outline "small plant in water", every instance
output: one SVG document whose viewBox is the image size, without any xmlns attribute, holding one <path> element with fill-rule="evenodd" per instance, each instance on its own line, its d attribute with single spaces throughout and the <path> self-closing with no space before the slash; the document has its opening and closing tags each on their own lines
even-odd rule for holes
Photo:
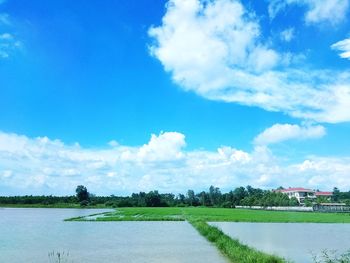
<svg viewBox="0 0 350 263">
<path fill-rule="evenodd" d="M 72 262 L 74 261 L 69 261 L 69 252 L 57 252 L 53 251 L 48 253 L 49 262 L 52 263 L 67 263 Z"/>
<path fill-rule="evenodd" d="M 337 251 L 335 250 L 328 250 L 326 249 L 322 251 L 320 255 L 313 255 L 313 259 L 314 263 L 350 263 L 350 250 L 342 254 L 337 253 Z"/>
</svg>

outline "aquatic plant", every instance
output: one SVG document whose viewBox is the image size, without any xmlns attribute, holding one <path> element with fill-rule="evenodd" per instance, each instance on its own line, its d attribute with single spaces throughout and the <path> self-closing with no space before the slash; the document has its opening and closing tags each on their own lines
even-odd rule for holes
<svg viewBox="0 0 350 263">
<path fill-rule="evenodd" d="M 70 256 L 69 252 L 64 252 L 66 251 L 60 252 L 61 251 L 54 252 L 56 251 L 52 251 L 48 253 L 49 262 L 52 263 L 71 263 L 74 261 L 70 260 L 69 261 L 69 256 Z"/>
<path fill-rule="evenodd" d="M 347 252 L 340 254 L 335 250 L 328 250 L 326 249 L 322 251 L 320 255 L 317 255 L 313 254 L 313 259 L 314 263 L 350 263 L 350 250 L 347 251 Z"/>
</svg>

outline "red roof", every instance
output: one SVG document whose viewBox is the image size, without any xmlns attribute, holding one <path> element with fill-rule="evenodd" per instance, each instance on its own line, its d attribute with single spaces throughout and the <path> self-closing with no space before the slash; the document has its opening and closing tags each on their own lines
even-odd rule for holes
<svg viewBox="0 0 350 263">
<path fill-rule="evenodd" d="M 318 196 L 331 196 L 334 194 L 331 192 L 316 192 L 315 195 Z"/>
<path fill-rule="evenodd" d="M 278 191 L 283 193 L 284 192 L 314 192 L 314 191 L 310 189 L 306 189 L 301 187 L 296 187 L 298 188 L 292 188 L 277 190 Z"/>
</svg>

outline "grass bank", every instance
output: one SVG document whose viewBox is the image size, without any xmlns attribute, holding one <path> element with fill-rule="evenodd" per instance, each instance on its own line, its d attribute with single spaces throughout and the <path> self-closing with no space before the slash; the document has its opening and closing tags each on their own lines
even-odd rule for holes
<svg viewBox="0 0 350 263">
<path fill-rule="evenodd" d="M 216 227 L 208 225 L 207 223 L 201 220 L 196 220 L 190 219 L 189 221 L 196 230 L 203 236 L 217 247 L 223 255 L 224 254 L 231 262 L 252 263 L 279 263 L 286 262 L 284 259 L 277 256 L 271 255 L 266 254 L 250 247 L 242 244 L 239 241 L 228 236 Z"/>
<path fill-rule="evenodd" d="M 186 208 L 173 207 L 169 208 L 119 208 L 114 212 L 110 212 L 101 217 L 97 217 L 96 221 L 177 221 L 189 218 L 196 220 L 201 220 L 207 222 L 220 222 L 224 221 L 233 222 L 263 222 L 270 223 L 274 222 L 283 223 L 350 223 L 350 214 L 346 213 L 337 214 L 337 213 L 298 212 L 276 211 L 251 210 L 243 209 L 217 208 L 209 208 L 193 207 Z M 85 219 L 81 218 L 80 221 Z"/>
</svg>

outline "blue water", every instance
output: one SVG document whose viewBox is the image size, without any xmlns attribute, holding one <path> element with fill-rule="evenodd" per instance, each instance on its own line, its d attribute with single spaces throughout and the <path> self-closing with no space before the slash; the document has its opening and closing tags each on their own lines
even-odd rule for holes
<svg viewBox="0 0 350 263">
<path fill-rule="evenodd" d="M 336 250 L 338 254 L 343 253 L 350 249 L 350 224 L 334 224 L 312 223 L 253 223 L 221 222 L 213 222 L 209 224 L 219 227 L 223 232 L 232 237 L 238 239 L 243 243 L 262 251 L 272 254 L 278 255 L 297 263 L 306 263 L 313 262 L 312 255 L 319 255 L 324 249 L 331 250 Z"/>
<path fill-rule="evenodd" d="M 147 262 L 192 263 L 213 262 L 218 263 L 227 262 L 219 252 L 201 236 L 186 222 L 64 222 L 62 219 L 98 213 L 104 210 L 72 209 L 42 209 L 0 208 L 0 263 L 31 262 L 35 263 L 48 262 L 57 262 L 48 255 L 51 251 L 69 253 L 62 262 L 74 262 L 78 263 L 93 262 L 116 262 L 120 263 Z"/>
</svg>

